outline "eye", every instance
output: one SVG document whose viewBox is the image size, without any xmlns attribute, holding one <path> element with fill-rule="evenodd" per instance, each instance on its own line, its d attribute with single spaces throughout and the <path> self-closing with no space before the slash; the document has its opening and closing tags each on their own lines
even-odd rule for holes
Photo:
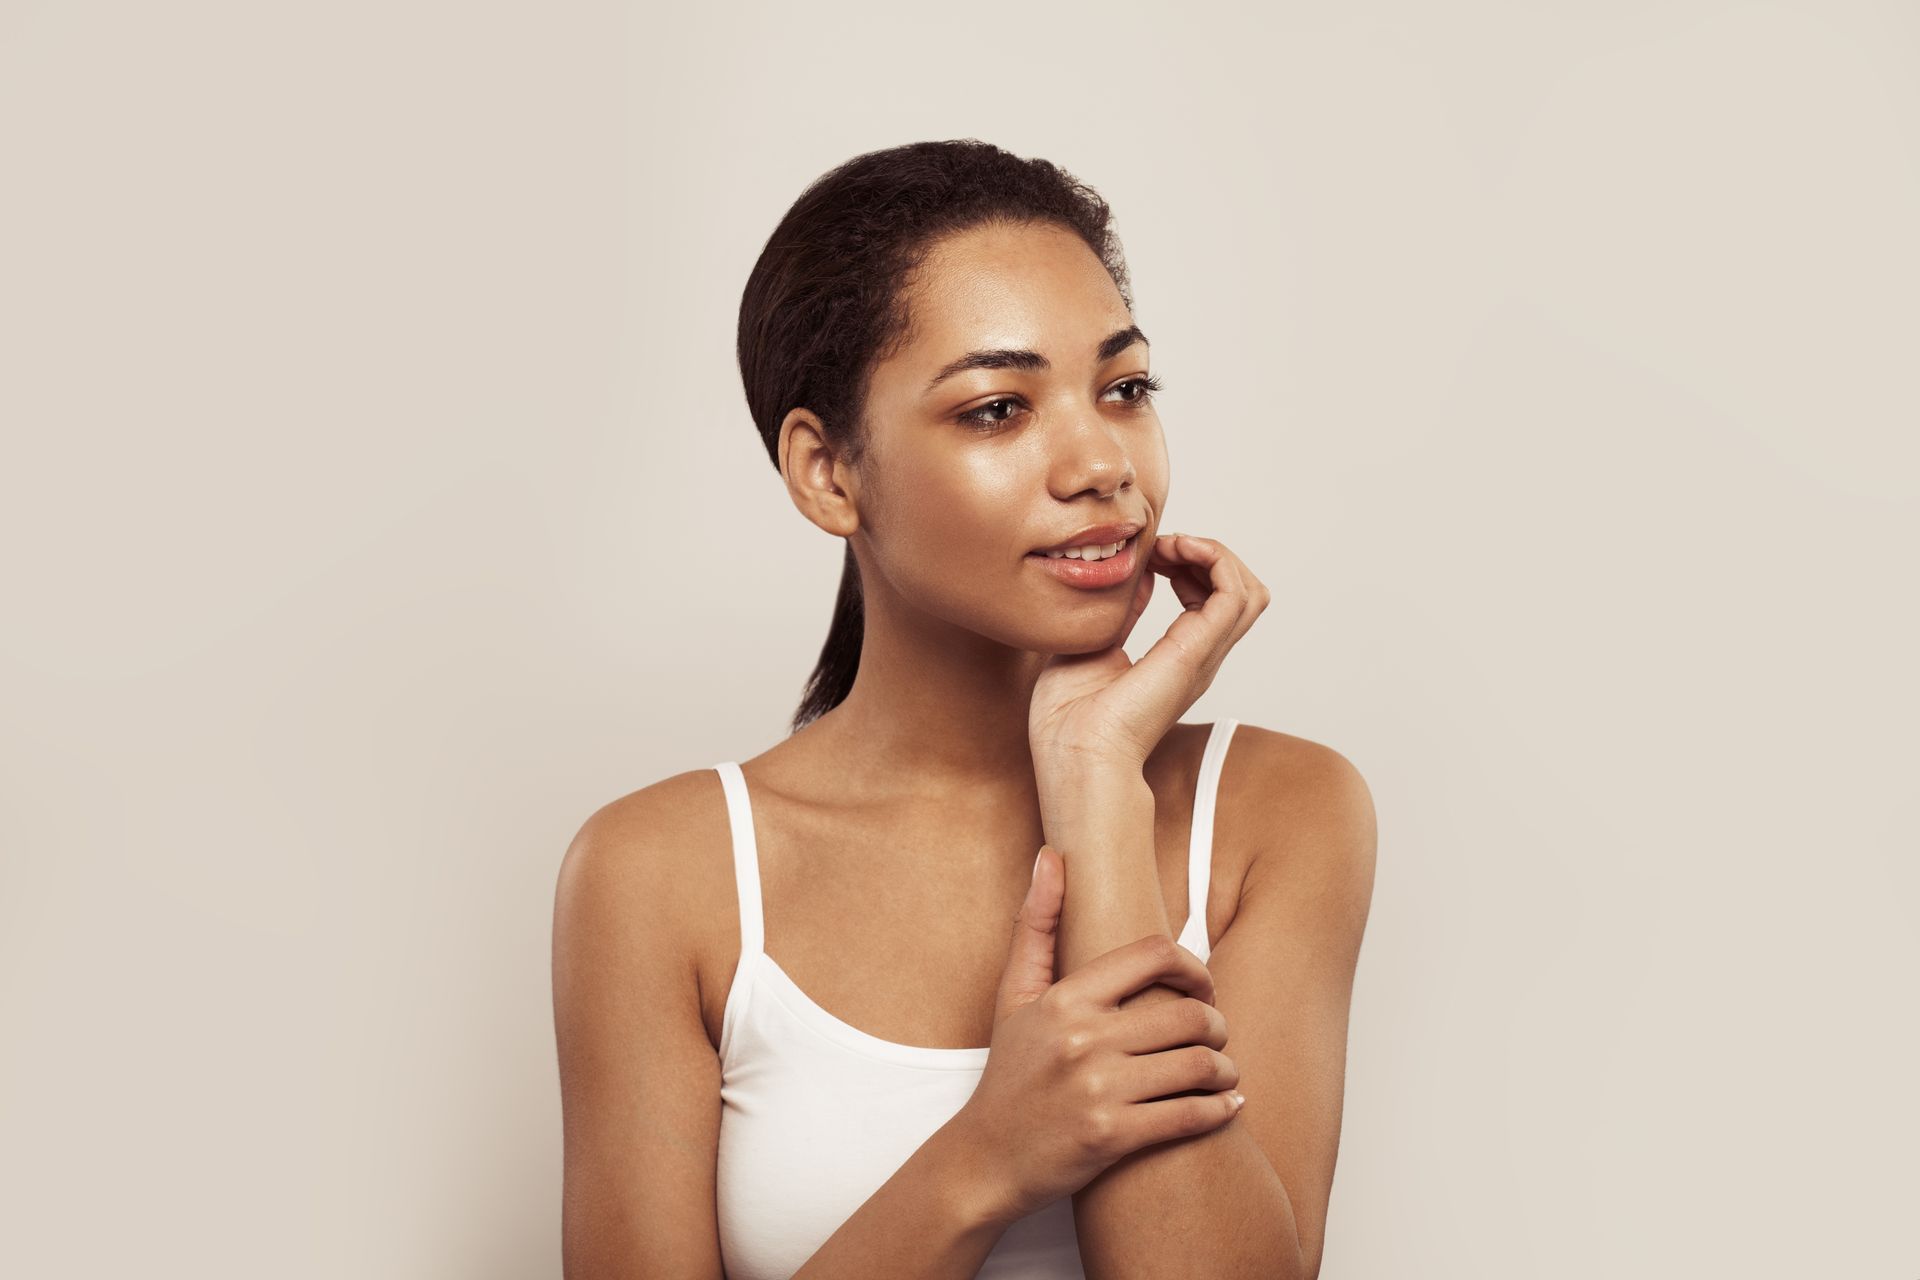
<svg viewBox="0 0 1920 1280">
<path fill-rule="evenodd" d="M 1011 408 L 1006 416 L 995 415 L 994 411 L 1002 406 L 1017 406 L 1021 403 L 1017 398 L 1002 397 L 958 416 L 960 422 L 979 429 L 991 429 L 1008 421 L 1011 415 Z"/>
<path fill-rule="evenodd" d="M 1111 389 L 1116 392 L 1128 387 L 1137 388 L 1135 394 L 1123 396 L 1122 403 L 1137 407 L 1142 406 L 1149 402 L 1155 394 L 1163 389 L 1163 384 L 1156 378 L 1150 376 L 1142 378 L 1128 378 Z"/>
<path fill-rule="evenodd" d="M 991 430 L 1010 421 L 1015 411 L 1023 407 L 1023 402 L 1017 397 L 1001 397 L 959 415 L 956 420 L 977 430 Z M 1157 379 L 1149 376 L 1127 379 L 1115 385 L 1110 391 L 1121 391 L 1126 388 L 1134 388 L 1133 394 L 1122 396 L 1121 403 L 1134 408 L 1144 407 L 1164 385 Z"/>
</svg>

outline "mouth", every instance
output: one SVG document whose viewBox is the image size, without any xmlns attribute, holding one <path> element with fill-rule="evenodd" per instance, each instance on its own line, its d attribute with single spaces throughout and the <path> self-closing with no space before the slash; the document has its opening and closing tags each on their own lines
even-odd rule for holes
<svg viewBox="0 0 1920 1280">
<path fill-rule="evenodd" d="M 1031 552 L 1024 558 L 1066 585 L 1081 589 L 1104 589 L 1125 583 L 1132 577 L 1136 566 L 1138 543 L 1143 531 L 1137 531 L 1120 543 L 1116 553 L 1090 559 L 1040 551 Z M 1083 549 L 1099 554 L 1105 547 Z"/>
</svg>

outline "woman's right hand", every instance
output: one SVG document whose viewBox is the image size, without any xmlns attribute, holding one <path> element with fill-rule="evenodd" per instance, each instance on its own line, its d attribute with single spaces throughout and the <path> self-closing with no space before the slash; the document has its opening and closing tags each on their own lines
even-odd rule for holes
<svg viewBox="0 0 1920 1280">
<path fill-rule="evenodd" d="M 1196 955 L 1161 935 L 1150 935 L 1100 955 L 1060 981 L 1054 981 L 1055 943 L 1066 883 L 1061 853 L 1043 843 L 1014 931 L 998 994 L 989 1061 L 974 1092 L 953 1121 L 987 1179 L 996 1219 L 1009 1224 L 1082 1187 L 1123 1156 L 1144 1146 L 1218 1129 L 1239 1112 L 1231 1092 L 1239 1081 L 1238 1068 L 1221 1050 L 1228 1039 L 1225 1018 L 1214 1006 L 1211 975 Z M 1183 998 L 1118 1007 L 1127 997 L 1157 982 L 1189 993 Z M 1207 1091 L 1197 1096 L 1167 1097 L 1188 1090 Z"/>
</svg>

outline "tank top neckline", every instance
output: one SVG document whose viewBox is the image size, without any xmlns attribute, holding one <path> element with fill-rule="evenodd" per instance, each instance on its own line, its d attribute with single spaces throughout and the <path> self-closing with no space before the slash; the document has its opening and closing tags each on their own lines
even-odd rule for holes
<svg viewBox="0 0 1920 1280">
<path fill-rule="evenodd" d="M 913 1045 L 878 1037 L 834 1015 L 802 989 L 764 947 L 764 927 L 757 848 L 748 786 L 737 761 L 725 761 L 713 766 L 723 781 L 732 836 L 742 949 L 724 1006 L 720 1056 L 727 1058 L 742 1006 L 757 976 L 772 979 L 762 987 L 805 1026 L 824 1039 L 864 1056 L 905 1066 L 946 1070 L 983 1070 L 991 1047 L 942 1047 Z M 1196 783 L 1188 853 L 1188 914 L 1175 940 L 1205 961 L 1210 953 L 1205 921 L 1219 777 L 1236 720 L 1224 719 L 1214 722 L 1202 755 Z"/>
</svg>

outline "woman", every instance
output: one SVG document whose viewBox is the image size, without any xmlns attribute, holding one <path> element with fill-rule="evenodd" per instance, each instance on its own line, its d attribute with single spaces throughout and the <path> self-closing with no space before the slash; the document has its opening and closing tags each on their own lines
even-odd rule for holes
<svg viewBox="0 0 1920 1280">
<path fill-rule="evenodd" d="M 847 543 L 843 580 L 826 645 L 788 737 L 756 757 L 682 772 L 607 805 L 582 825 L 558 877 L 554 964 L 565 1137 L 564 1246 L 568 1277 L 1317 1275 L 1339 1131 L 1349 995 L 1371 892 L 1375 817 L 1364 780 L 1331 748 L 1248 724 L 1178 722 L 1270 599 L 1260 580 L 1218 540 L 1159 532 L 1170 476 L 1145 336 L 1134 324 L 1126 272 L 1103 199 L 1059 168 L 973 141 L 913 144 L 856 157 L 809 186 L 771 236 L 743 292 L 737 348 L 750 409 L 793 503 L 810 522 Z M 1136 663 L 1122 649 L 1159 577 L 1166 576 L 1185 609 Z"/>
</svg>

